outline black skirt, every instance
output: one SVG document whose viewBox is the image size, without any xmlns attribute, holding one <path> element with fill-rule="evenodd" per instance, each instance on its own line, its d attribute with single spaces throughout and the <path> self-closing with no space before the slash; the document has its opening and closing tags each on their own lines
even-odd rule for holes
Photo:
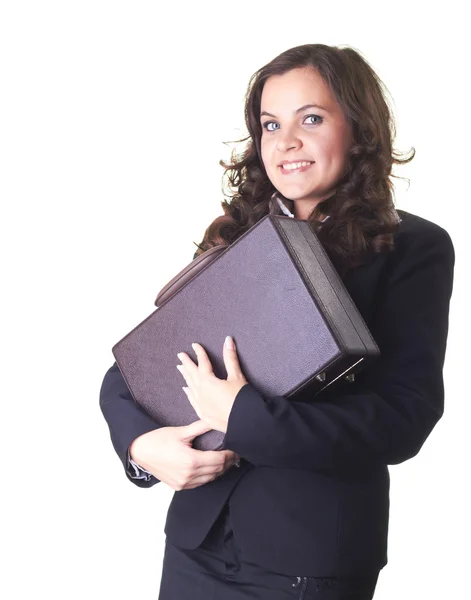
<svg viewBox="0 0 471 600">
<path fill-rule="evenodd" d="M 159 596 L 157 600 L 329 600 L 372 600 L 379 573 L 377 572 L 366 578 L 346 578 L 291 576 L 276 573 L 248 561 L 243 557 L 234 537 L 228 503 L 223 510 L 202 544 L 194 550 L 187 550 L 176 547 L 166 540 Z"/>
</svg>

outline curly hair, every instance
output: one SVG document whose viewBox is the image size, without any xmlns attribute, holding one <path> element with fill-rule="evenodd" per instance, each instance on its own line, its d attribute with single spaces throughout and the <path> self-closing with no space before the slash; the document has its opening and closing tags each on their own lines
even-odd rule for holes
<svg viewBox="0 0 471 600">
<path fill-rule="evenodd" d="M 394 232 L 399 221 L 394 205 L 392 177 L 396 177 L 391 171 L 393 163 L 402 164 L 411 161 L 415 155 L 415 148 L 410 158 L 403 158 L 393 148 L 392 143 L 396 135 L 394 119 L 386 98 L 387 89 L 373 69 L 357 50 L 350 47 L 330 46 L 323 44 L 305 44 L 285 51 L 254 73 L 250 79 L 245 97 L 245 121 L 249 135 L 236 143 L 247 142 L 245 149 L 239 157 L 233 149 L 230 163 L 219 162 L 228 178 L 230 194 L 223 194 L 231 199 L 221 201 L 224 214 L 215 218 L 206 230 L 195 257 L 216 245 L 229 245 L 267 214 L 280 214 L 280 206 L 276 202 L 277 197 L 287 206 L 293 207 L 294 203 L 281 195 L 268 178 L 261 156 L 262 127 L 259 120 L 262 92 L 265 83 L 270 76 L 283 74 L 295 68 L 312 68 L 318 72 L 339 104 L 353 131 L 353 142 L 347 156 L 347 169 L 332 195 L 317 204 L 307 219 L 334 264 L 341 273 L 349 268 L 363 264 L 372 253 L 388 252 L 394 248 Z M 330 215 L 323 223 L 318 219 L 322 215 Z"/>
</svg>

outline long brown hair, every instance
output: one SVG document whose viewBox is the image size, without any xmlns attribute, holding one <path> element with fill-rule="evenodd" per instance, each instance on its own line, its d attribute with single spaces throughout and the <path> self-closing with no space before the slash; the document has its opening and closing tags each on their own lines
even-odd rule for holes
<svg viewBox="0 0 471 600">
<path fill-rule="evenodd" d="M 245 98 L 245 120 L 249 135 L 237 142 L 247 142 L 245 149 L 239 157 L 233 149 L 229 165 L 222 160 L 218 163 L 225 168 L 223 178 L 227 175 L 232 192 L 227 195 L 231 200 L 221 202 L 224 214 L 215 218 L 206 230 L 195 256 L 218 244 L 229 245 L 267 214 L 282 214 L 275 201 L 277 195 L 285 205 L 293 210 L 294 203 L 281 195 L 269 180 L 261 158 L 260 142 L 262 134 L 262 127 L 259 120 L 262 91 L 265 83 L 270 76 L 283 74 L 295 68 L 312 67 L 321 75 L 352 127 L 353 143 L 347 158 L 348 167 L 344 176 L 339 182 L 333 195 L 317 204 L 307 219 L 334 263 L 340 271 L 362 264 L 370 253 L 388 252 L 394 248 L 393 237 L 398 221 L 393 199 L 393 185 L 389 177 L 396 177 L 391 171 L 393 163 L 402 164 L 411 161 L 415 155 L 402 159 L 400 154 L 393 150 L 392 143 L 396 135 L 394 119 L 386 98 L 386 87 L 372 68 L 359 52 L 350 47 L 329 46 L 322 44 L 305 44 L 285 51 L 254 73 L 249 82 Z M 329 215 L 329 219 L 322 223 L 318 220 L 321 215 Z"/>
</svg>

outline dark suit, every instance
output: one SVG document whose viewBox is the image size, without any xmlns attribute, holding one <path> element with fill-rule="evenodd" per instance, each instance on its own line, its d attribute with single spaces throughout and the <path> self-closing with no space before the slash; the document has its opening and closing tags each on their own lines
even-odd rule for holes
<svg viewBox="0 0 471 600">
<path fill-rule="evenodd" d="M 416 455 L 442 414 L 444 405 L 443 367 L 448 327 L 448 313 L 453 281 L 454 249 L 448 233 L 436 224 L 404 211 L 397 211 L 402 219 L 395 236 L 395 252 L 376 255 L 363 265 L 349 270 L 344 277 L 345 284 L 380 348 L 382 356 L 351 383 L 345 381 L 311 401 L 306 395 L 291 401 L 281 397 L 263 397 L 249 382 L 239 391 L 229 417 L 225 446 L 242 456 L 240 468 L 231 467 L 222 477 L 197 488 L 175 492 L 168 511 L 165 532 L 171 544 L 191 550 L 200 545 L 227 501 L 230 505 L 235 534 L 245 556 L 256 563 L 279 573 L 332 577 L 379 571 L 387 562 L 387 544 L 389 505 L 389 465 L 398 464 Z M 126 453 L 130 443 L 138 436 L 159 426 L 134 402 L 115 363 L 105 375 L 100 394 L 101 409 L 110 429 L 113 445 L 126 469 Z M 126 470 L 129 479 L 139 486 L 148 488 L 159 481 L 153 476 L 149 480 L 132 479 Z"/>
</svg>

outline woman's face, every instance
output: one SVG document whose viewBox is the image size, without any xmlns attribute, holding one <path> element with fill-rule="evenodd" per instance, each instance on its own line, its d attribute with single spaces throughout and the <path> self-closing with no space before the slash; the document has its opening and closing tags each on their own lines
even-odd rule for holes
<svg viewBox="0 0 471 600">
<path fill-rule="evenodd" d="M 262 92 L 260 121 L 262 126 L 261 148 L 262 160 L 268 176 L 275 188 L 286 198 L 294 201 L 294 213 L 296 218 L 307 219 L 310 213 L 317 204 L 334 193 L 337 184 L 344 174 L 347 166 L 347 153 L 353 141 L 351 127 L 347 122 L 341 108 L 319 74 L 313 68 L 296 68 L 282 75 L 274 75 L 267 79 Z M 280 163 L 287 161 L 291 163 L 302 160 L 313 162 L 309 167 L 290 171 L 282 170 Z M 303 107 L 313 104 L 317 106 Z"/>
</svg>

